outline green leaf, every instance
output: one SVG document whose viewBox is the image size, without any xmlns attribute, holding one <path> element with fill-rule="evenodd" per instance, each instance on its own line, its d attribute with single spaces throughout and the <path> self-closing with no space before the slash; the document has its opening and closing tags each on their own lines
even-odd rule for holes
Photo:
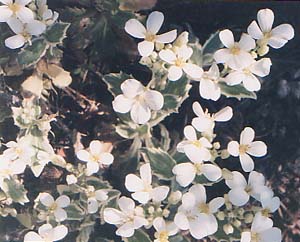
<svg viewBox="0 0 300 242">
<path fill-rule="evenodd" d="M 192 241 L 188 238 L 179 234 L 174 236 L 173 236 L 169 238 L 169 242 L 188 242 Z"/>
<path fill-rule="evenodd" d="M 31 215 L 29 213 L 25 213 L 23 214 L 18 214 L 16 215 L 16 219 L 24 226 L 29 229 L 32 229 L 33 226 L 32 219 Z"/>
<path fill-rule="evenodd" d="M 32 44 L 25 47 L 18 55 L 18 61 L 21 66 L 22 64 L 24 68 L 29 67 L 35 64 L 45 55 L 47 50 L 49 46 L 48 45 L 44 39 L 39 38 L 32 41 Z"/>
<path fill-rule="evenodd" d="M 66 36 L 66 33 L 70 25 L 69 23 L 60 22 L 56 22 L 58 23 L 53 24 L 47 31 L 44 36 L 47 41 L 51 44 L 61 44 L 63 40 Z"/>
<path fill-rule="evenodd" d="M 122 137 L 128 139 L 132 139 L 138 135 L 138 132 L 134 129 L 130 127 L 129 126 L 128 124 L 124 125 L 126 124 L 120 124 L 115 127 L 116 128 L 116 132 Z"/>
<path fill-rule="evenodd" d="M 70 204 L 69 206 L 64 209 L 67 213 L 68 220 L 71 220 L 80 221 L 85 217 L 85 213 L 84 209 L 79 206 L 80 205 L 73 203 L 75 204 Z"/>
<path fill-rule="evenodd" d="M 121 88 L 120 87 L 123 82 L 128 79 L 133 78 L 133 77 L 125 73 L 121 72 L 122 73 L 114 73 L 108 74 L 103 77 L 104 82 L 106 83 L 111 94 L 115 97 L 120 94 L 122 94 Z"/>
<path fill-rule="evenodd" d="M 151 239 L 150 238 L 143 230 L 139 229 L 137 230 L 135 230 L 135 232 L 133 236 L 129 238 L 123 238 L 125 242 L 151 242 Z"/>
<path fill-rule="evenodd" d="M 10 179 L 5 179 L 3 185 L 3 189 L 7 196 L 8 195 L 13 201 L 14 202 L 19 203 L 23 205 L 25 203 L 29 202 L 29 201 L 26 194 L 27 194 L 27 192 L 23 185 L 18 180 Z"/>
<path fill-rule="evenodd" d="M 226 96 L 227 97 L 233 97 L 239 99 L 237 100 L 241 100 L 243 98 L 257 99 L 255 92 L 248 91 L 242 84 L 238 85 L 230 86 L 228 85 L 224 82 L 219 82 L 218 85 L 220 86 L 222 94 Z"/>
<path fill-rule="evenodd" d="M 87 185 L 94 186 L 94 187 L 96 190 L 103 189 L 108 189 L 112 188 L 109 183 L 110 182 L 104 181 L 103 180 L 96 177 L 87 177 L 86 182 Z"/>
<path fill-rule="evenodd" d="M 210 66 L 214 61 L 213 54 L 219 49 L 223 47 L 223 45 L 221 42 L 219 38 L 219 31 L 215 32 L 217 33 L 212 34 L 202 47 L 201 53 L 202 57 L 202 66 Z"/>
<path fill-rule="evenodd" d="M 144 155 L 145 155 L 144 158 L 149 162 L 154 173 L 161 179 L 165 180 L 169 180 L 174 176 L 172 172 L 173 167 L 176 165 L 176 161 L 166 152 L 159 148 L 142 148 L 141 150 Z"/>
<path fill-rule="evenodd" d="M 11 96 L 5 93 L 0 92 L 0 122 L 2 122 L 7 118 L 8 118 L 12 115 L 12 111 L 9 105 L 11 102 Z"/>
<path fill-rule="evenodd" d="M 91 221 L 87 223 L 83 223 L 80 225 L 79 232 L 78 236 L 76 238 L 76 242 L 88 242 L 90 238 L 90 236 L 94 230 L 95 222 L 96 221 Z"/>
</svg>

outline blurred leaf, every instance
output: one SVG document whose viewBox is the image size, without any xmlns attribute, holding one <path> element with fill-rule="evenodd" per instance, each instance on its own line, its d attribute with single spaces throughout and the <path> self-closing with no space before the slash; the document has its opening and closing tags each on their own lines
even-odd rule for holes
<svg viewBox="0 0 300 242">
<path fill-rule="evenodd" d="M 192 241 L 188 238 L 179 234 L 174 236 L 173 236 L 169 238 L 169 242 L 188 242 Z"/>
<path fill-rule="evenodd" d="M 12 113 L 12 111 L 9 105 L 11 102 L 11 96 L 8 94 L 0 92 L 0 122 L 2 122 L 7 118 L 11 117 Z"/>
<path fill-rule="evenodd" d="M 101 179 L 97 177 L 91 176 L 92 177 L 87 177 L 86 179 L 86 183 L 87 185 L 94 186 L 96 190 L 103 189 L 108 189 L 112 188 L 109 183 L 110 182 L 104 181 Z"/>
<path fill-rule="evenodd" d="M 124 238 L 122 239 L 126 242 L 151 242 L 151 239 L 150 238 L 143 230 L 139 229 L 137 230 L 135 230 L 135 232 L 133 236 L 129 238 Z"/>
<path fill-rule="evenodd" d="M 3 183 L 3 189 L 6 194 L 13 200 L 13 202 L 19 203 L 23 205 L 24 203 L 29 202 L 29 201 L 26 194 L 27 194 L 27 192 L 24 186 L 20 183 L 13 179 L 5 179 Z"/>
<path fill-rule="evenodd" d="M 240 84 L 241 85 L 230 86 L 228 85 L 224 82 L 219 82 L 218 85 L 220 86 L 222 94 L 226 96 L 227 97 L 233 97 L 239 99 L 237 100 L 241 100 L 243 98 L 257 99 L 255 92 L 248 91 L 244 86 Z"/>
<path fill-rule="evenodd" d="M 54 24 L 47 30 L 47 31 L 44 36 L 45 36 L 45 39 L 51 44 L 55 44 L 53 45 L 60 44 L 61 44 L 64 38 L 66 38 L 66 33 L 71 24 L 62 22 L 58 22 Z"/>
<path fill-rule="evenodd" d="M 145 159 L 149 162 L 154 173 L 161 179 L 165 180 L 169 180 L 174 176 L 172 172 L 173 167 L 176 165 L 176 161 L 166 152 L 159 148 L 142 148 L 141 150 L 144 155 L 145 153 Z"/>
<path fill-rule="evenodd" d="M 33 225 L 32 221 L 32 217 L 29 213 L 26 213 L 22 214 L 17 214 L 17 216 L 16 217 L 19 222 L 24 226 L 29 229 L 32 229 Z"/>
<path fill-rule="evenodd" d="M 85 212 L 78 204 L 72 203 L 74 204 L 71 204 L 67 207 L 64 209 L 67 213 L 68 220 L 74 220 L 78 221 L 82 220 L 85 216 Z"/>
</svg>

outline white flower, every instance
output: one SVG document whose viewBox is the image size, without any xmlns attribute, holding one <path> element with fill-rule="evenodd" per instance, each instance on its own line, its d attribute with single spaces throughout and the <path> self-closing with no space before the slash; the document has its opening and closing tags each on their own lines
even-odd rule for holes
<svg viewBox="0 0 300 242">
<path fill-rule="evenodd" d="M 5 5 L 0 6 L 0 22 L 6 22 L 11 18 L 18 18 L 21 22 L 26 23 L 31 22 L 34 18 L 34 14 L 31 9 L 27 8 L 26 5 L 33 1 L 31 0 L 0 0 L 0 4 L 1 3 Z"/>
<path fill-rule="evenodd" d="M 168 241 L 169 236 L 175 235 L 178 231 L 178 229 L 174 222 L 166 223 L 164 219 L 162 217 L 158 217 L 153 220 L 153 227 L 154 227 L 156 231 L 154 235 L 156 239 L 155 238 L 154 242 L 168 242 L 169 240 Z"/>
<path fill-rule="evenodd" d="M 255 137 L 255 133 L 253 129 L 249 127 L 247 127 L 241 132 L 240 137 L 240 145 L 237 141 L 233 141 L 229 142 L 227 149 L 230 155 L 237 157 L 239 156 L 240 161 L 242 168 L 245 172 L 249 172 L 253 170 L 254 168 L 254 164 L 253 160 L 249 155 L 257 157 L 261 157 L 267 154 L 267 147 L 265 143 L 261 141 L 253 141 Z"/>
<path fill-rule="evenodd" d="M 227 106 L 216 113 L 214 114 L 209 114 L 207 108 L 205 112 L 204 112 L 199 102 L 194 102 L 193 105 L 193 110 L 197 117 L 192 119 L 192 124 L 195 129 L 200 132 L 206 132 L 210 133 L 213 131 L 215 124 L 216 120 L 218 122 L 225 122 L 231 119 L 233 115 L 233 112 L 231 107 Z"/>
<path fill-rule="evenodd" d="M 112 154 L 108 152 L 105 152 L 105 148 L 103 143 L 97 140 L 92 140 L 89 146 L 89 151 L 85 150 L 81 150 L 77 152 L 77 157 L 81 160 L 85 162 L 87 162 L 87 166 L 86 173 L 89 176 L 99 171 L 99 168 L 105 165 L 109 165 L 113 163 L 114 158 Z"/>
<path fill-rule="evenodd" d="M 113 103 L 113 109 L 117 112 L 122 113 L 126 113 L 130 111 L 131 118 L 135 123 L 140 124 L 144 124 L 151 119 L 151 110 L 157 111 L 163 108 L 164 100 L 163 95 L 159 92 L 154 90 L 150 90 L 146 88 L 138 81 L 134 79 L 128 79 L 121 84 L 121 89 L 123 94 L 119 95 L 114 99 Z"/>
<path fill-rule="evenodd" d="M 149 163 L 145 164 L 140 167 L 140 177 L 137 176 L 133 174 L 128 174 L 126 177 L 125 182 L 125 186 L 128 191 L 133 192 L 132 197 L 134 199 L 143 204 L 147 203 L 151 199 L 155 202 L 160 202 L 166 198 L 169 191 L 169 187 L 165 186 L 159 186 L 155 188 L 153 188 L 151 184 L 152 182 L 152 175 L 151 168 Z"/>
<path fill-rule="evenodd" d="M 220 207 L 224 205 L 224 198 L 220 197 L 215 198 L 208 203 L 206 203 L 206 192 L 204 186 L 200 184 L 196 184 L 190 188 L 188 193 L 184 194 L 182 198 L 182 205 L 178 209 L 178 211 L 174 219 L 175 224 L 182 230 L 189 230 L 192 236 L 197 239 L 200 239 L 213 234 L 218 230 L 218 224 L 216 219 L 213 214 L 217 212 Z"/>
<path fill-rule="evenodd" d="M 230 68 L 235 69 L 240 69 L 248 66 L 253 62 L 253 58 L 249 51 L 255 48 L 256 45 L 254 40 L 252 39 L 250 35 L 246 34 L 242 34 L 241 38 L 239 42 L 234 42 L 234 38 L 232 33 L 230 30 L 226 29 L 219 33 L 219 38 L 226 48 L 216 51 L 214 55 L 214 59 L 215 59 L 217 63 L 226 63 Z"/>
<path fill-rule="evenodd" d="M 263 175 L 262 174 L 255 171 L 250 172 L 248 180 L 248 184 L 244 177 L 240 172 L 234 171 L 232 173 L 233 176 L 232 179 L 226 179 L 226 185 L 231 189 L 228 194 L 230 202 L 234 205 L 237 206 L 242 206 L 246 204 L 251 196 L 257 200 L 260 201 L 261 199 L 261 195 L 273 192 L 266 186 L 265 185 L 265 179 Z"/>
<path fill-rule="evenodd" d="M 254 218 L 251 228 L 251 232 L 243 232 L 241 236 L 241 242 L 281 242 L 281 231 L 279 228 L 273 227 L 273 221 L 269 218 L 263 216 L 259 213 L 257 213 Z"/>
<path fill-rule="evenodd" d="M 106 223 L 113 224 L 118 226 L 118 228 L 116 232 L 117 235 L 125 237 L 130 237 L 134 234 L 134 230 L 137 229 L 141 228 L 143 226 L 148 225 L 148 220 L 144 218 L 143 209 L 140 207 L 135 207 L 135 204 L 133 200 L 129 198 L 123 197 L 121 197 L 118 201 L 119 210 L 112 208 L 105 208 L 104 211 L 104 220 Z"/>
<path fill-rule="evenodd" d="M 96 213 L 99 207 L 99 203 L 100 203 L 107 200 L 108 198 L 107 191 L 103 190 L 96 190 L 95 192 L 95 188 L 92 186 L 88 186 L 88 188 L 86 192 L 88 198 L 87 202 L 88 204 L 88 212 L 91 214 Z"/>
<path fill-rule="evenodd" d="M 65 220 L 66 218 L 67 220 L 67 214 L 65 210 L 62 208 L 68 207 L 70 204 L 70 200 L 68 196 L 64 195 L 59 196 L 55 201 L 51 194 L 45 193 L 40 193 L 39 195 L 39 199 L 42 204 L 47 207 L 48 211 L 53 214 L 56 220 L 56 221 L 60 222 Z"/>
<path fill-rule="evenodd" d="M 42 19 L 45 24 L 50 25 L 51 25 L 58 19 L 59 15 L 56 11 L 52 11 L 51 9 L 48 9 L 47 0 L 36 0 L 37 5 L 38 9 L 38 14 Z"/>
<path fill-rule="evenodd" d="M 274 197 L 273 194 L 273 192 L 264 192 L 266 193 L 262 193 L 260 197 L 261 198 L 262 212 L 261 210 L 262 215 L 268 217 L 270 213 L 274 213 L 280 206 L 280 200 L 278 197 Z"/>
<path fill-rule="evenodd" d="M 177 144 L 177 151 L 183 153 L 185 153 L 190 160 L 206 161 L 210 161 L 211 156 L 209 148 L 213 147 L 212 146 L 210 142 L 204 137 L 199 138 L 198 140 L 197 135 L 195 129 L 190 125 L 189 125 L 184 128 L 184 133 L 186 139 L 188 139 L 181 142 Z"/>
<path fill-rule="evenodd" d="M 220 79 L 220 72 L 218 67 L 216 63 L 213 63 L 209 70 L 204 72 L 201 78 L 199 79 L 194 79 L 195 81 L 199 81 L 199 92 L 201 97 L 205 99 L 216 101 L 220 98 L 221 94 L 221 90 L 218 84 L 218 83 Z"/>
<path fill-rule="evenodd" d="M 67 183 L 68 185 L 75 184 L 76 184 L 78 180 L 76 176 L 72 174 L 71 175 L 67 175 L 66 178 Z"/>
<path fill-rule="evenodd" d="M 38 233 L 31 231 L 26 234 L 24 238 L 24 242 L 51 242 L 61 240 L 68 234 L 68 228 L 64 225 L 60 225 L 53 228 L 51 224 L 44 224 L 38 229 Z"/>
<path fill-rule="evenodd" d="M 268 58 L 263 58 L 258 61 L 254 61 L 251 65 L 240 70 L 235 70 L 229 73 L 224 79 L 227 84 L 232 86 L 235 85 L 242 83 L 247 90 L 252 91 L 256 91 L 260 90 L 261 86 L 261 84 L 259 80 L 256 76 L 263 77 L 267 76 L 269 74 L 272 63 L 270 59 Z"/>
<path fill-rule="evenodd" d="M 272 27 L 274 20 L 274 14 L 272 10 L 268 9 L 262 9 L 258 11 L 257 15 L 258 25 L 256 21 L 254 21 L 250 24 L 248 28 L 248 32 L 253 38 L 258 40 L 258 44 L 261 46 L 266 46 L 268 45 L 276 49 L 281 47 L 285 45 L 288 41 L 294 37 L 294 31 L 293 27 L 289 24 L 282 24 L 272 29 Z"/>
<path fill-rule="evenodd" d="M 38 36 L 43 33 L 46 29 L 46 25 L 40 21 L 36 20 L 33 20 L 29 22 L 24 24 L 19 20 L 15 18 L 12 18 L 7 21 L 7 23 L 11 29 L 16 35 L 13 36 L 6 39 L 5 42 L 6 47 L 10 48 L 11 49 L 16 49 L 22 47 L 26 42 L 30 41 L 32 35 L 37 36 Z"/>
<path fill-rule="evenodd" d="M 198 79 L 202 77 L 203 72 L 202 68 L 194 64 L 188 62 L 193 53 L 193 52 L 192 48 L 185 46 L 182 47 L 177 49 L 176 53 L 169 49 L 160 51 L 158 56 L 164 61 L 171 65 L 168 69 L 168 79 L 172 81 L 175 81 L 181 78 L 184 72 L 189 76 L 194 79 Z"/>
<path fill-rule="evenodd" d="M 132 36 L 139 39 L 145 39 L 138 44 L 138 49 L 141 56 L 149 56 L 153 52 L 155 43 L 169 43 L 175 40 L 177 34 L 177 30 L 173 30 L 163 34 L 157 35 L 157 34 L 160 29 L 162 25 L 164 20 L 164 15 L 160 12 L 156 11 L 151 13 L 148 17 L 146 24 L 146 29 L 137 19 L 131 19 L 126 22 L 125 27 L 125 31 Z"/>
</svg>

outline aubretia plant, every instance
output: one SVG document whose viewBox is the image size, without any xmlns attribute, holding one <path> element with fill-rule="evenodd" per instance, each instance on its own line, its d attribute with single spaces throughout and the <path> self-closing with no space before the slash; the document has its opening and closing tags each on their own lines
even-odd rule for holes
<svg viewBox="0 0 300 242">
<path fill-rule="evenodd" d="M 72 36 L 68 36 L 67 31 L 71 24 L 60 21 L 58 13 L 49 9 L 45 0 L 27 1 L 0 0 L 0 21 L 7 23 L 13 36 L 3 40 L 6 47 L 18 50 L 10 57 L 19 67 L 24 76 L 20 89 L 13 97 L 10 113 L 18 132 L 14 140 L 3 137 L 0 159 L 0 215 L 14 217 L 24 226 L 20 233 L 24 242 L 39 241 L 142 241 L 168 242 L 201 240 L 208 237 L 217 241 L 274 242 L 281 241 L 281 230 L 273 226 L 272 215 L 280 206 L 280 201 L 269 186 L 263 174 L 255 171 L 255 161 L 267 154 L 267 146 L 262 138 L 256 138 L 254 130 L 250 126 L 241 130 L 239 142 L 237 137 L 231 137 L 231 142 L 224 142 L 221 125 L 230 121 L 235 114 L 234 107 L 225 106 L 212 114 L 200 101 L 194 102 L 191 108 L 194 112 L 193 119 L 181 130 L 177 131 L 183 139 L 171 137 L 163 121 L 173 113 L 178 113 L 183 102 L 189 98 L 189 91 L 196 86 L 200 96 L 213 104 L 223 96 L 227 97 L 256 99 L 256 92 L 262 88 L 261 79 L 270 73 L 272 62 L 267 56 L 270 46 L 276 49 L 284 46 L 294 35 L 293 27 L 286 23 L 272 29 L 274 15 L 271 9 L 263 9 L 258 12 L 257 17 L 248 27 L 247 33 L 242 33 L 237 43 L 232 32 L 229 28 L 216 33 L 202 45 L 186 31 L 181 31 L 163 26 L 164 14 L 157 11 L 151 12 L 146 19 L 137 13 L 119 9 L 119 1 L 96 1 L 96 11 L 104 11 L 109 17 L 112 24 L 119 15 L 118 26 L 138 41 L 136 48 L 140 56 L 138 62 L 146 68 L 151 77 L 147 80 L 124 72 L 116 73 L 98 72 L 91 62 L 87 64 L 89 71 L 103 80 L 113 98 L 110 108 L 102 113 L 114 112 L 116 116 L 113 132 L 118 141 L 108 142 L 96 128 L 90 133 L 81 133 L 76 130 L 70 143 L 56 143 L 58 129 L 73 130 L 75 119 L 67 122 L 69 113 L 56 112 L 51 102 L 65 95 L 80 101 L 81 106 L 91 105 L 80 113 L 88 111 L 99 114 L 99 105 L 75 91 L 70 85 L 75 85 L 70 73 L 62 68 L 60 62 L 63 55 L 63 41 L 67 36 L 72 43 Z M 27 176 L 36 181 L 42 180 L 49 169 L 59 172 L 57 182 L 44 189 L 42 185 L 33 190 Z M 80 28 L 89 28 L 89 17 L 98 15 L 91 10 L 79 24 Z M 229 169 L 228 159 L 241 164 L 242 172 Z M 10 74 L 5 67 L 0 73 L 5 80 Z M 13 93 L 12 88 L 7 86 L 7 92 Z M 165 33 L 160 33 L 162 28 L 167 29 Z"/>
</svg>

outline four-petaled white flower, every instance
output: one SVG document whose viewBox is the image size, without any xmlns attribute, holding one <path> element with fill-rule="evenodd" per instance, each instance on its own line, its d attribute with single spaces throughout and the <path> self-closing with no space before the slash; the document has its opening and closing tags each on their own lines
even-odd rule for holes
<svg viewBox="0 0 300 242">
<path fill-rule="evenodd" d="M 219 68 L 216 63 L 213 63 L 208 71 L 205 71 L 200 79 L 194 79 L 195 81 L 199 81 L 199 92 L 201 97 L 205 99 L 216 101 L 221 97 L 221 90 L 218 84 L 220 80 L 220 73 Z"/>
<path fill-rule="evenodd" d="M 259 213 L 257 213 L 254 218 L 253 223 L 252 221 L 251 231 L 246 231 L 241 234 L 241 242 L 281 242 L 281 231 L 278 227 L 273 227 L 273 221 L 269 218 L 263 216 Z"/>
<path fill-rule="evenodd" d="M 252 39 L 250 35 L 243 33 L 239 42 L 235 42 L 233 34 L 230 30 L 226 29 L 219 33 L 219 37 L 221 41 L 226 48 L 218 50 L 214 53 L 214 58 L 217 63 L 223 63 L 227 64 L 230 68 L 235 69 L 241 69 L 246 67 L 253 63 L 253 56 L 248 52 L 255 48 L 256 44 L 254 39 Z"/>
<path fill-rule="evenodd" d="M 266 186 L 265 183 L 265 179 L 263 175 L 262 174 L 255 171 L 250 172 L 248 179 L 248 184 L 247 182 L 243 175 L 240 172 L 234 171 L 232 173 L 232 179 L 226 179 L 226 185 L 231 189 L 228 194 L 230 202 L 234 205 L 237 206 L 242 206 L 246 204 L 251 196 L 256 199 L 256 200 L 261 201 L 261 195 L 265 195 L 269 193 L 272 193 L 271 189 Z"/>
<path fill-rule="evenodd" d="M 274 20 L 274 14 L 272 10 L 268 9 L 262 9 L 258 11 L 257 15 L 258 25 L 256 21 L 254 21 L 250 24 L 248 28 L 248 32 L 253 38 L 258 40 L 258 45 L 263 47 L 268 45 L 276 49 L 280 48 L 285 45 L 288 41 L 294 37 L 294 31 L 293 27 L 289 24 L 282 24 L 272 29 L 273 24 Z M 269 52 L 267 48 L 266 53 Z"/>
<path fill-rule="evenodd" d="M 143 204 L 145 204 L 151 199 L 155 202 L 160 202 L 166 198 L 169 191 L 169 187 L 167 186 L 160 186 L 153 188 L 151 184 L 152 182 L 152 173 L 151 168 L 149 163 L 145 164 L 140 167 L 140 177 L 137 176 L 133 174 L 129 174 L 126 176 L 125 183 L 125 187 L 126 187 L 128 191 L 133 192 L 132 197 L 134 199 Z"/>
<path fill-rule="evenodd" d="M 195 129 L 200 132 L 205 132 L 210 133 L 214 130 L 215 122 L 225 122 L 231 119 L 233 115 L 233 112 L 231 107 L 227 106 L 216 113 L 214 114 L 209 114 L 207 108 L 205 112 L 204 112 L 199 102 L 194 102 L 193 105 L 193 110 L 197 117 L 192 119 L 192 124 Z"/>
<path fill-rule="evenodd" d="M 99 207 L 99 203 L 106 201 L 108 198 L 107 191 L 103 190 L 96 190 L 95 192 L 95 188 L 92 186 L 88 186 L 86 193 L 86 194 L 88 198 L 87 202 L 88 206 L 88 212 L 91 214 L 96 213 Z"/>
<path fill-rule="evenodd" d="M 135 123 L 140 124 L 144 124 L 151 119 L 151 110 L 157 111 L 163 108 L 164 101 L 164 97 L 160 92 L 146 88 L 138 81 L 134 79 L 128 79 L 121 84 L 121 89 L 123 94 L 119 95 L 114 99 L 113 103 L 113 109 L 117 112 L 122 113 L 126 113 L 130 111 L 131 118 Z"/>
<path fill-rule="evenodd" d="M 60 225 L 53 228 L 51 224 L 44 224 L 38 229 L 38 233 L 31 231 L 26 234 L 24 238 L 24 242 L 52 242 L 62 240 L 68 233 L 68 228 L 64 225 Z"/>
<path fill-rule="evenodd" d="M 203 73 L 203 69 L 195 64 L 189 63 L 188 62 L 193 53 L 193 52 L 192 48 L 186 46 L 182 46 L 184 47 L 178 48 L 175 53 L 173 51 L 169 49 L 160 51 L 158 56 L 164 61 L 171 65 L 168 69 L 168 79 L 172 81 L 175 81 L 181 78 L 183 74 L 184 71 L 190 78 L 197 79 L 201 78 L 201 77 Z"/>
<path fill-rule="evenodd" d="M 189 230 L 192 236 L 197 239 L 201 239 L 207 236 L 215 233 L 218 229 L 218 224 L 216 219 L 213 214 L 217 212 L 219 208 L 223 206 L 224 202 L 224 198 L 220 197 L 215 198 L 208 203 L 206 203 L 206 192 L 204 186 L 200 184 L 196 184 L 191 187 L 187 193 L 183 195 L 182 200 L 182 205 L 178 209 L 178 211 L 174 219 L 175 224 L 182 230 Z"/>
<path fill-rule="evenodd" d="M 116 232 L 117 235 L 125 237 L 130 237 L 134 234 L 134 230 L 142 227 L 148 225 L 148 221 L 149 220 L 145 219 L 143 209 L 140 207 L 135 207 L 135 204 L 133 200 L 129 198 L 125 197 L 121 197 L 118 201 L 119 210 L 112 208 L 105 208 L 104 211 L 104 221 L 107 223 L 116 225 L 118 228 Z"/>
<path fill-rule="evenodd" d="M 0 3 L 5 4 L 0 6 L 0 22 L 6 22 L 10 19 L 13 18 L 17 18 L 23 23 L 27 23 L 31 22 L 34 18 L 34 14 L 31 9 L 27 8 L 26 5 L 33 1 L 31 0 L 0 0 Z"/>
<path fill-rule="evenodd" d="M 113 163 L 114 158 L 112 154 L 108 152 L 106 152 L 103 142 L 101 142 L 97 140 L 92 140 L 89 146 L 89 151 L 85 150 L 81 150 L 77 152 L 77 157 L 81 160 L 85 162 L 87 162 L 87 166 L 86 173 L 89 176 L 99 171 L 99 168 L 105 165 L 107 166 Z"/>
<path fill-rule="evenodd" d="M 53 214 L 56 220 L 56 221 L 60 222 L 65 220 L 66 218 L 67 220 L 67 214 L 65 210 L 62 208 L 65 208 L 69 206 L 70 204 L 70 200 L 68 196 L 64 195 L 59 196 L 55 201 L 53 197 L 51 194 L 45 193 L 40 193 L 39 195 L 39 199 L 42 204 L 47 207 L 48 211 Z"/>
<path fill-rule="evenodd" d="M 256 76 L 263 77 L 267 76 L 269 74 L 272 63 L 270 59 L 268 58 L 264 58 L 257 61 L 255 61 L 249 66 L 239 70 L 235 70 L 229 73 L 224 79 L 227 84 L 232 86 L 235 85 L 242 83 L 247 90 L 252 91 L 257 91 L 261 89 L 261 84 L 259 80 Z"/>
<path fill-rule="evenodd" d="M 168 242 L 169 240 L 168 241 L 169 236 L 175 235 L 178 231 L 178 229 L 174 222 L 168 222 L 166 223 L 164 219 L 162 217 L 158 217 L 153 220 L 153 227 L 154 227 L 156 231 L 154 235 L 155 237 L 155 238 L 154 242 Z"/>
<path fill-rule="evenodd" d="M 33 20 L 28 23 L 23 24 L 21 21 L 15 18 L 12 18 L 7 21 L 7 23 L 11 29 L 15 34 L 15 35 L 10 37 L 5 40 L 5 46 L 11 49 L 16 49 L 21 47 L 27 42 L 31 40 L 31 36 L 34 35 L 34 36 L 38 36 L 43 33 L 46 29 L 46 25 L 40 21 L 36 20 Z"/>
<path fill-rule="evenodd" d="M 209 140 L 204 137 L 199 138 L 198 140 L 197 135 L 195 129 L 190 125 L 189 125 L 184 128 L 184 132 L 185 138 L 188 140 L 181 141 L 177 146 L 177 151 L 183 153 L 185 153 L 190 160 L 206 161 L 210 161 L 211 155 L 209 148 L 213 147 L 212 146 L 212 145 L 209 141 Z"/>
<path fill-rule="evenodd" d="M 240 143 L 236 142 L 238 141 L 233 141 L 229 142 L 227 149 L 230 155 L 237 157 L 239 156 L 240 161 L 242 168 L 245 172 L 249 172 L 253 170 L 254 168 L 254 164 L 253 160 L 249 155 L 257 157 L 261 157 L 267 154 L 267 147 L 265 143 L 261 141 L 253 141 L 255 137 L 255 133 L 253 129 L 249 127 L 247 127 L 241 132 L 240 137 Z"/>
<path fill-rule="evenodd" d="M 154 10 L 148 17 L 146 24 L 146 29 L 139 21 L 135 19 L 131 19 L 126 22 L 125 27 L 125 31 L 132 36 L 139 39 L 145 39 L 138 44 L 138 49 L 141 56 L 149 56 L 153 51 L 156 43 L 163 43 L 161 44 L 169 43 L 175 40 L 177 35 L 177 30 L 173 30 L 163 34 L 157 34 L 161 27 L 163 23 L 164 19 L 164 15 L 160 12 Z"/>
</svg>

